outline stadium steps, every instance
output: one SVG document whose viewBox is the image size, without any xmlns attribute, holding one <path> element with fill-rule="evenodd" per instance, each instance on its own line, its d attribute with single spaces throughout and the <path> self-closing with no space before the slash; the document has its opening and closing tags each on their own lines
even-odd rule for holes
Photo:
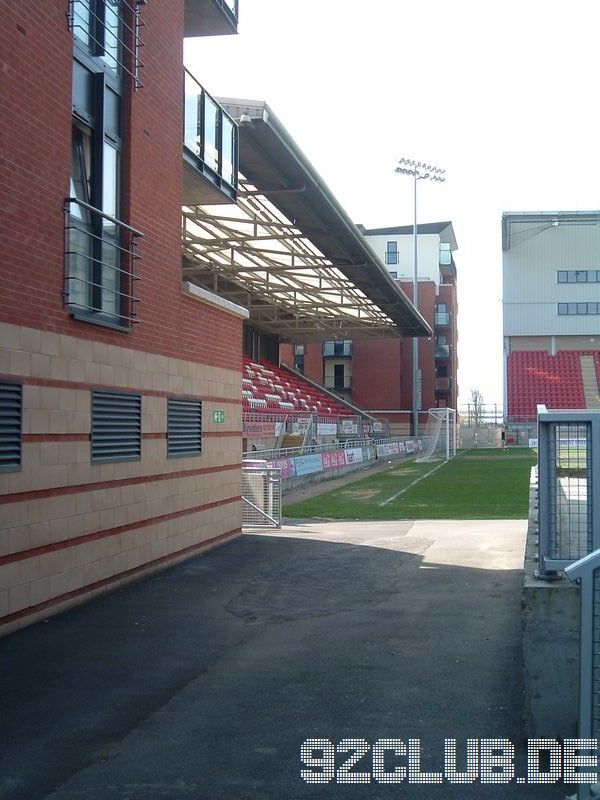
<svg viewBox="0 0 600 800">
<path fill-rule="evenodd" d="M 593 355 L 580 355 L 580 361 L 586 408 L 594 410 L 600 410 L 600 398 L 595 359 Z"/>
</svg>

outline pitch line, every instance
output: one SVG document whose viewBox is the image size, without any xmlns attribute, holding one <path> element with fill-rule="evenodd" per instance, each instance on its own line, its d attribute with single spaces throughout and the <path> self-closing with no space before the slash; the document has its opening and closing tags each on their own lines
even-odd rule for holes
<svg viewBox="0 0 600 800">
<path fill-rule="evenodd" d="M 443 466 L 449 462 L 443 461 L 431 470 L 425 474 L 419 477 L 413 481 L 408 485 L 387 499 L 377 504 L 381 507 L 386 505 L 396 499 L 404 493 L 409 489 L 418 484 L 419 482 L 428 477 L 439 469 Z"/>
</svg>

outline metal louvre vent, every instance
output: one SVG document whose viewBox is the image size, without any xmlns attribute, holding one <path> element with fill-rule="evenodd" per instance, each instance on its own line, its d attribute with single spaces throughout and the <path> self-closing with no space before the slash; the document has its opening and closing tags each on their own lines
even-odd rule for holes
<svg viewBox="0 0 600 800">
<path fill-rule="evenodd" d="M 17 469 L 21 468 L 22 430 L 22 388 L 20 384 L 1 381 L 0 386 L 0 471 Z"/>
<path fill-rule="evenodd" d="M 92 422 L 91 449 L 93 462 L 111 462 L 141 459 L 141 395 L 108 391 L 92 390 Z"/>
<path fill-rule="evenodd" d="M 174 398 L 168 398 L 167 427 L 167 457 L 177 457 L 197 455 L 201 453 L 202 447 L 202 401 L 185 400 Z"/>
</svg>

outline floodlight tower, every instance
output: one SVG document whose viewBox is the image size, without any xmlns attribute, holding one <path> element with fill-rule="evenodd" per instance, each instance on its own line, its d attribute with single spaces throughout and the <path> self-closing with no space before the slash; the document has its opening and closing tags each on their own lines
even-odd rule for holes
<svg viewBox="0 0 600 800">
<path fill-rule="evenodd" d="M 396 174 L 412 176 L 414 182 L 413 223 L 413 304 L 418 309 L 418 239 L 417 216 L 417 181 L 422 180 L 430 180 L 440 183 L 445 181 L 446 171 L 435 166 L 401 157 L 395 170 Z M 419 426 L 419 401 L 418 380 L 419 372 L 418 363 L 419 349 L 417 337 L 413 337 L 412 356 L 413 367 L 412 374 L 413 391 L 412 392 L 413 436 L 418 436 Z"/>
</svg>

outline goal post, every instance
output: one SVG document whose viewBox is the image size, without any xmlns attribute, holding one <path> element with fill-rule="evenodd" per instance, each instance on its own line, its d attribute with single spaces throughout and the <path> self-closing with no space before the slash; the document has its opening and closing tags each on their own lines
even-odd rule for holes
<svg viewBox="0 0 600 800">
<path fill-rule="evenodd" d="M 423 450 L 417 461 L 421 462 L 426 461 L 442 459 L 448 460 L 456 455 L 457 441 L 456 410 L 448 407 L 429 409 L 423 437 Z"/>
</svg>

